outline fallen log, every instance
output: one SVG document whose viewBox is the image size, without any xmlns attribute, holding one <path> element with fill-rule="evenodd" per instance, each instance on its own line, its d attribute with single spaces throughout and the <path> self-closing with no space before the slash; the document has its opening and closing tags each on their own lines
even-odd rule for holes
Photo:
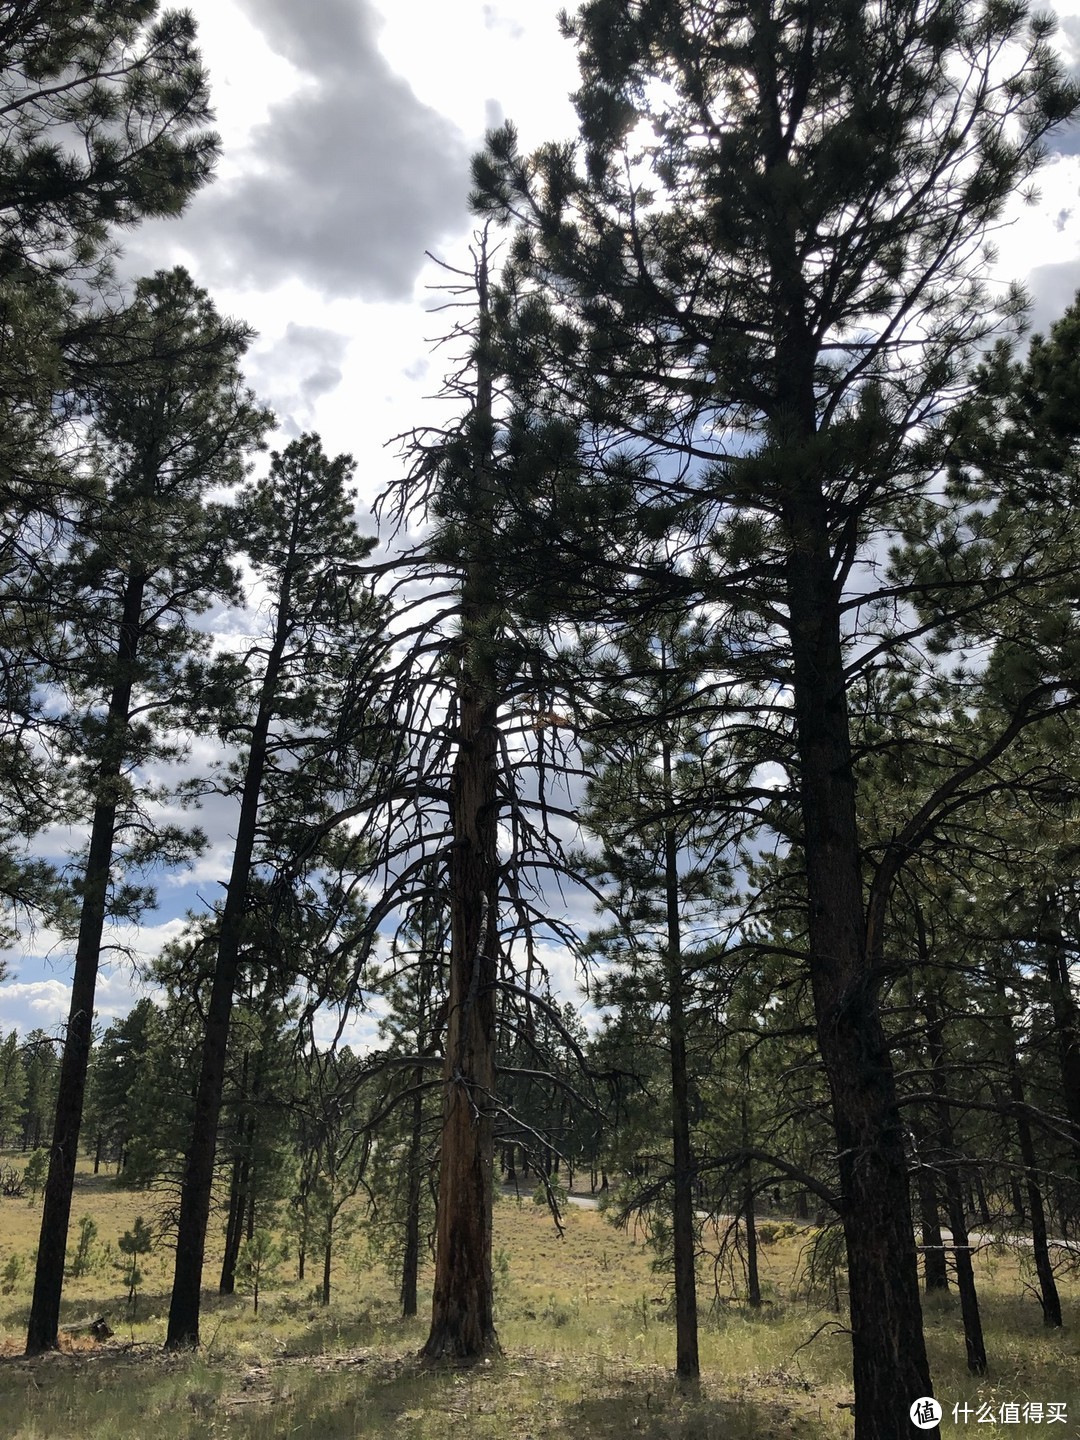
<svg viewBox="0 0 1080 1440">
<path fill-rule="evenodd" d="M 114 1332 L 109 1325 L 105 1316 L 100 1316 L 93 1319 L 73 1324 L 59 1326 L 60 1333 L 73 1334 L 89 1331 L 96 1339 L 107 1339 L 113 1336 Z"/>
</svg>

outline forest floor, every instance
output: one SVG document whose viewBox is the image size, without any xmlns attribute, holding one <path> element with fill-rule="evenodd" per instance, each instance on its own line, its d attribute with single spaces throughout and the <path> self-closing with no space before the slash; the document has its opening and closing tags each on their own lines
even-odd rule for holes
<svg viewBox="0 0 1080 1440">
<path fill-rule="evenodd" d="M 285 1262 L 262 1293 L 257 1317 L 249 1295 L 205 1298 L 201 1352 L 173 1357 L 162 1352 L 170 1273 L 167 1244 L 144 1259 L 136 1315 L 129 1320 L 117 1241 L 140 1214 L 157 1229 L 162 1196 L 116 1189 L 111 1179 L 80 1174 L 73 1212 L 72 1254 L 80 1216 L 90 1216 L 99 1228 L 94 1266 L 67 1286 L 63 1322 L 71 1325 L 106 1313 L 116 1333 L 103 1343 L 80 1331 L 65 1337 L 63 1352 L 29 1361 L 21 1357 L 41 1203 L 0 1199 L 0 1274 L 14 1255 L 23 1258 L 22 1274 L 0 1285 L 0 1438 L 15 1440 L 285 1440 L 443 1440 L 450 1435 L 492 1440 L 845 1440 L 851 1433 L 847 1335 L 827 1296 L 807 1295 L 807 1235 L 764 1221 L 760 1255 L 764 1303 L 758 1310 L 744 1304 L 742 1268 L 716 1273 L 706 1259 L 700 1271 L 702 1384 L 679 1387 L 672 1378 L 674 1343 L 668 1288 L 642 1235 L 617 1230 L 594 1208 L 568 1206 L 561 1238 L 532 1198 L 500 1198 L 495 1208 L 497 1322 L 503 1355 L 475 1368 L 424 1366 L 416 1357 L 426 1332 L 424 1295 L 419 1320 L 400 1320 L 394 1279 L 357 1229 L 339 1248 L 331 1305 L 320 1306 L 310 1263 L 306 1282 L 295 1281 L 295 1263 Z M 957 1303 L 951 1294 L 926 1303 L 927 1334 L 938 1396 L 945 1407 L 943 1434 L 1080 1436 L 1080 1276 L 1061 1275 L 1066 1329 L 1046 1333 L 1030 1289 L 1030 1258 L 1018 1247 L 994 1244 L 976 1257 L 991 1369 L 981 1380 L 967 1374 Z M 1043 1405 L 1042 1422 L 1013 1421 L 1006 1406 Z M 1067 1422 L 1058 1429 L 1046 1424 L 1050 1403 L 1066 1406 Z M 969 1406 L 969 1417 L 953 1423 L 952 1405 Z M 215 1256 L 210 1257 L 205 1278 L 216 1281 Z"/>
</svg>

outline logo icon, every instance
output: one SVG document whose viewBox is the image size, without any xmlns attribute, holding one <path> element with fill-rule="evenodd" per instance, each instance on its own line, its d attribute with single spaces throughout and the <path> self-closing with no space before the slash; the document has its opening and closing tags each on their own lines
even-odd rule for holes
<svg viewBox="0 0 1080 1440">
<path fill-rule="evenodd" d="M 909 1416 L 912 1423 L 917 1429 L 928 1430 L 937 1426 L 941 1419 L 943 1413 L 941 1405 L 932 1397 L 920 1397 L 910 1407 Z"/>
</svg>

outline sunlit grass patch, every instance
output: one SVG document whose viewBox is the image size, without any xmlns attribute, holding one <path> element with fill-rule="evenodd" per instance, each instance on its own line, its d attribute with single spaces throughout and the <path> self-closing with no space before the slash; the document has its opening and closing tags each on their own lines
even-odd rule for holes
<svg viewBox="0 0 1080 1440">
<path fill-rule="evenodd" d="M 807 1235 L 780 1229 L 759 1254 L 765 1305 L 751 1308 L 736 1267 L 735 1282 L 703 1255 L 699 1273 L 703 1383 L 690 1387 L 675 1383 L 671 1289 L 642 1234 L 617 1230 L 598 1212 L 569 1207 L 561 1239 L 544 1208 L 503 1198 L 495 1207 L 497 1323 L 503 1354 L 474 1369 L 424 1366 L 417 1357 L 426 1334 L 429 1297 L 421 1294 L 420 1317 L 404 1322 L 399 1315 L 396 1277 L 367 1255 L 360 1231 L 334 1264 L 332 1305 L 323 1308 L 311 1272 L 303 1283 L 286 1264 L 254 1315 L 250 1296 L 213 1294 L 221 1253 L 207 1256 L 201 1353 L 175 1356 L 162 1353 L 173 1256 L 163 1241 L 147 1259 L 136 1317 L 127 1318 L 123 1280 L 104 1249 L 94 1269 L 68 1285 L 63 1318 L 72 1323 L 107 1311 L 116 1334 L 106 1345 L 76 1335 L 67 1354 L 24 1361 L 21 1352 L 33 1275 L 29 1266 L 0 1307 L 0 1408 L 4 1435 L 17 1440 L 199 1440 L 209 1436 L 246 1440 L 441 1440 L 459 1434 L 482 1440 L 630 1440 L 850 1440 L 850 1344 L 844 1314 L 806 1296 L 796 1283 Z M 981 1382 L 967 1374 L 956 1297 L 929 1298 L 925 1325 L 937 1392 L 943 1402 L 1030 1399 L 1066 1401 L 1071 1419 L 1080 1415 L 1076 1330 L 1047 1333 L 1025 1283 L 1023 1258 L 1009 1250 L 977 1257 L 991 1370 Z M 110 1178 L 78 1190 L 74 1215 L 89 1214 L 105 1247 L 142 1215 L 157 1227 L 159 1196 L 116 1190 Z M 18 1246 L 28 1257 L 36 1242 L 41 1207 L 10 1200 L 0 1205 L 0 1260 Z M 1063 1277 L 1062 1291 L 1070 1324 L 1078 1298 L 1076 1280 Z"/>
</svg>

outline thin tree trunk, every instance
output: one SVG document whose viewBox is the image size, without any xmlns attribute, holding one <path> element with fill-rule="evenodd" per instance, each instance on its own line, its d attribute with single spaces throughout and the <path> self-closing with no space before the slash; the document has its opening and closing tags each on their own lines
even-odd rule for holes
<svg viewBox="0 0 1080 1440">
<path fill-rule="evenodd" d="M 321 1294 L 321 1305 L 326 1306 L 330 1305 L 331 1289 L 332 1247 L 332 1221 L 331 1219 L 325 1240 L 323 1250 L 323 1270 Z"/>
<path fill-rule="evenodd" d="M 972 1263 L 972 1255 L 961 1188 L 958 1178 L 951 1178 L 946 1181 L 947 1205 L 964 1331 L 967 1367 L 972 1374 L 983 1375 L 987 1369 L 987 1359 L 976 1286 Z M 951 1139 L 951 1125 L 946 1125 L 945 1135 Z"/>
<path fill-rule="evenodd" d="M 234 1183 L 231 1191 L 221 1278 L 219 1284 L 219 1294 L 234 1294 L 236 1269 L 242 1244 L 245 1237 L 245 1216 L 250 1220 L 250 1201 L 253 1191 L 250 1150 L 246 1148 L 238 1157 L 238 1165 L 234 1170 Z M 246 1238 L 252 1239 L 253 1227 L 248 1223 Z"/>
<path fill-rule="evenodd" d="M 423 1177 L 421 1173 L 423 1102 L 422 1092 L 418 1089 L 413 1096 L 409 1144 L 407 1152 L 405 1230 L 401 1290 L 402 1317 L 416 1316 L 418 1308 L 418 1283 L 420 1240 L 420 1214 Z M 418 1087 L 423 1082 L 424 1071 L 414 1071 L 413 1084 Z"/>
<path fill-rule="evenodd" d="M 248 1188 L 246 1198 L 246 1218 L 245 1237 L 249 1242 L 253 1239 L 255 1231 L 256 1207 L 256 1190 L 252 1173 L 253 1163 L 249 1161 Z"/>
<path fill-rule="evenodd" d="M 926 1292 L 947 1291 L 949 1287 L 948 1272 L 934 1177 L 927 1167 L 921 1165 L 917 1172 L 917 1183 L 919 1199 L 921 1237 L 923 1246 L 924 1282 Z"/>
<path fill-rule="evenodd" d="M 1025 1173 L 1033 1251 L 1044 1322 L 1048 1327 L 1059 1328 L 1063 1323 L 1061 1305 L 1050 1256 L 1044 1204 L 1039 1179 L 1039 1171 L 1032 1133 L 1025 1109 L 1026 1103 L 1004 978 L 999 974 L 996 978 L 996 987 L 1001 1009 L 1002 1040 L 1020 1151 Z"/>
<path fill-rule="evenodd" d="M 927 1293 L 949 1290 L 948 1270 L 940 1221 L 939 1201 L 934 1170 L 928 1162 L 929 1140 L 917 1118 L 913 1116 L 909 1120 L 916 1143 L 918 1162 L 915 1169 L 915 1178 L 923 1253 L 924 1286 Z M 916 996 L 913 988 L 912 999 L 914 1004 Z"/>
<path fill-rule="evenodd" d="M 219 1295 L 232 1295 L 235 1291 L 235 1273 L 241 1242 L 241 1228 L 240 1219 L 243 1209 L 241 1172 L 244 1162 L 243 1153 L 238 1149 L 234 1154 L 227 1217 L 223 1259 L 218 1291 Z"/>
<path fill-rule="evenodd" d="M 1045 958 L 1045 968 L 1061 1076 L 1063 1102 L 1072 1140 L 1075 1173 L 1080 1174 L 1080 1015 L 1071 984 L 1067 949 L 1062 931 L 1060 897 L 1051 897 L 1040 938 Z"/>
<path fill-rule="evenodd" d="M 671 1115 L 674 1166 L 672 1208 L 676 1336 L 676 1374 L 683 1379 L 698 1380 L 700 1375 L 696 1297 L 696 1238 L 693 1199 L 694 1170 L 690 1136 L 690 1116 L 685 1013 L 685 979 L 682 968 L 681 927 L 678 880 L 678 842 L 676 833 L 668 828 L 664 836 L 666 926 L 665 973 L 669 1022 L 669 1051 L 672 1092 Z M 673 800 L 671 747 L 665 740 L 661 751 L 666 795 L 669 802 Z"/>
<path fill-rule="evenodd" d="M 747 1184 L 744 1189 L 742 1206 L 746 1238 L 747 1258 L 747 1302 L 754 1308 L 760 1307 L 762 1299 L 759 1279 L 758 1258 L 758 1244 L 757 1240 L 754 1190 L 748 1176 Z"/>
<path fill-rule="evenodd" d="M 28 1356 L 57 1348 L 64 1265 L 78 1147 L 91 1046 L 94 1002 L 112 860 L 117 810 L 116 794 L 125 755 L 146 576 L 137 572 L 126 580 L 118 643 L 116 679 L 111 691 L 106 720 L 106 752 L 96 775 L 99 798 L 93 813 L 87 862 L 81 889 L 82 903 L 67 1027 L 61 1064 L 26 1349 Z"/>
<path fill-rule="evenodd" d="M 981 1172 L 976 1169 L 973 1174 L 973 1181 L 978 1201 L 978 1218 L 981 1225 L 985 1228 L 991 1224 L 992 1220 L 988 1197 Z"/>
<path fill-rule="evenodd" d="M 984 1375 L 988 1366 L 967 1226 L 959 1154 L 956 1144 L 946 1079 L 943 1026 L 934 995 L 928 989 L 924 1001 L 927 1024 L 927 1048 L 931 1064 L 930 1078 L 937 1111 L 937 1132 L 944 1162 L 946 1207 L 951 1232 L 958 1291 L 960 1299 L 968 1370 L 973 1374 Z M 920 930 L 920 946 L 924 945 L 921 917 L 917 917 Z"/>
<path fill-rule="evenodd" d="M 205 1022 L 200 1070 L 190 1141 L 183 1176 L 173 1284 L 166 1343 L 168 1349 L 195 1348 L 199 1343 L 201 1286 L 232 1005 L 238 972 L 263 780 L 267 762 L 270 727 L 274 713 L 278 680 L 292 620 L 290 574 L 287 568 L 280 591 L 274 641 L 269 652 L 246 767 L 236 841 L 226 899 L 221 918 L 216 964 Z M 292 544 L 296 545 L 301 519 L 298 506 L 293 525 Z"/>
<path fill-rule="evenodd" d="M 237 1136 L 233 1159 L 224 1251 L 219 1287 L 219 1295 L 232 1295 L 235 1291 L 235 1278 L 242 1237 L 242 1221 L 247 1191 L 246 1165 L 249 1149 L 246 1139 L 247 1118 L 243 1113 L 243 1105 L 247 1098 L 249 1057 L 245 1051 L 242 1061 L 238 1097 Z"/>
</svg>

